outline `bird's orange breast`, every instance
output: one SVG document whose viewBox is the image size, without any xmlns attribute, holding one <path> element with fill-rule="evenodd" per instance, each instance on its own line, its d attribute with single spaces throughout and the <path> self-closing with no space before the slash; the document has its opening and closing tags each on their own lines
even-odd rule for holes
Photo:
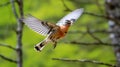
<svg viewBox="0 0 120 67">
<path fill-rule="evenodd" d="M 57 30 L 52 36 L 53 38 L 58 39 L 59 39 L 65 36 L 69 28 L 69 26 L 60 26 Z"/>
<path fill-rule="evenodd" d="M 66 34 L 69 28 L 69 26 L 60 26 L 60 32 L 59 30 L 60 37 L 64 37 Z"/>
</svg>

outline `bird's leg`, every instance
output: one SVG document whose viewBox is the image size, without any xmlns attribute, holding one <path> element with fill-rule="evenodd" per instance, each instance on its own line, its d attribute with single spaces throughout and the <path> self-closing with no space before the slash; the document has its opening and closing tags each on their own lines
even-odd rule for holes
<svg viewBox="0 0 120 67">
<path fill-rule="evenodd" d="M 55 50 L 57 43 L 57 41 L 56 42 L 55 40 L 53 45 Z"/>
<path fill-rule="evenodd" d="M 54 48 L 56 48 L 57 42 L 56 40 L 52 40 L 52 41 L 54 44 L 53 43 Z"/>
</svg>

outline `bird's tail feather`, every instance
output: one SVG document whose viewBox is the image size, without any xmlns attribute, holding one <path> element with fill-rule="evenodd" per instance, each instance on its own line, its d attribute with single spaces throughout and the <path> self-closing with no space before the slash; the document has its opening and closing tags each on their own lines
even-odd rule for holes
<svg viewBox="0 0 120 67">
<path fill-rule="evenodd" d="M 40 51 L 45 47 L 46 41 L 43 41 L 41 42 L 36 45 L 35 46 L 35 50 Z"/>
</svg>

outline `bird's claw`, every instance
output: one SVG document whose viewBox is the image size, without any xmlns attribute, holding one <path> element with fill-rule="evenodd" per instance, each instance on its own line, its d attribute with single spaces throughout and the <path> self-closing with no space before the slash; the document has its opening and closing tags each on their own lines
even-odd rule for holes
<svg viewBox="0 0 120 67">
<path fill-rule="evenodd" d="M 54 42 L 53 47 L 54 45 L 54 50 L 56 48 L 57 44 L 57 42 Z"/>
</svg>

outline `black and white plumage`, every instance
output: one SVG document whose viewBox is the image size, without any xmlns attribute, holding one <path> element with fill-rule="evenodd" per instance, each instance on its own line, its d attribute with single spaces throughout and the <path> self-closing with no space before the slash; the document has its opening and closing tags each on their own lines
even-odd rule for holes
<svg viewBox="0 0 120 67">
<path fill-rule="evenodd" d="M 52 27 L 48 26 L 48 23 L 40 20 L 30 15 L 27 15 L 29 16 L 22 21 L 29 27 L 29 28 L 42 35 L 46 36 L 51 28 Z"/>
</svg>

